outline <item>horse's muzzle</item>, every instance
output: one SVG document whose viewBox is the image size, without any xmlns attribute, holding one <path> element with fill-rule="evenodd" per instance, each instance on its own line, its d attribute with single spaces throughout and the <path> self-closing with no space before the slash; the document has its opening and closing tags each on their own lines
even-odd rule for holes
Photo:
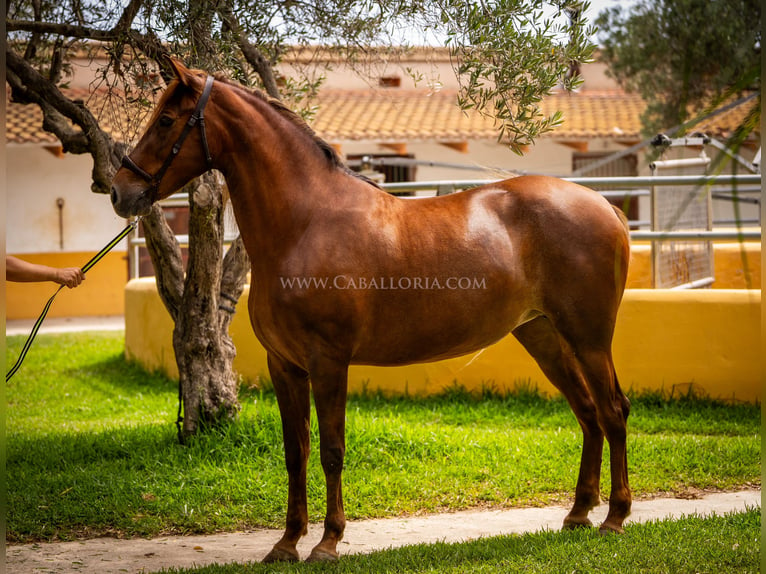
<svg viewBox="0 0 766 574">
<path fill-rule="evenodd" d="M 123 193 L 114 185 L 112 185 L 110 193 L 111 200 L 114 211 L 120 216 L 126 218 L 138 215 L 142 216 L 148 215 L 151 209 L 152 202 L 150 190 L 145 190 L 135 193 Z"/>
</svg>

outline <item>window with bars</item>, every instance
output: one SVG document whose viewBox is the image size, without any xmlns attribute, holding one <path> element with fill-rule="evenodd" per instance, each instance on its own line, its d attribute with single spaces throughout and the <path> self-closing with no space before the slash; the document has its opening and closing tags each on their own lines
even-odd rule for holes
<svg viewBox="0 0 766 574">
<path fill-rule="evenodd" d="M 416 165 L 397 165 L 395 161 L 397 158 L 406 159 L 414 159 L 414 154 L 349 154 L 347 158 L 353 169 L 356 171 L 361 171 L 361 161 L 364 157 L 372 160 L 374 170 L 384 174 L 386 183 L 406 182 L 415 181 L 417 169 Z M 381 159 L 391 160 L 391 162 L 381 165 L 374 161 Z"/>
</svg>

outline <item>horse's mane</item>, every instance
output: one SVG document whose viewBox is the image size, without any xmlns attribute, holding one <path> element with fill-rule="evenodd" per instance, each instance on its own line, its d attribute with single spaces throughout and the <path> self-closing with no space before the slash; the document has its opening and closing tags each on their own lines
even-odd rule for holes
<svg viewBox="0 0 766 574">
<path fill-rule="evenodd" d="M 259 99 L 267 104 L 301 131 L 306 134 L 321 151 L 332 168 L 338 169 L 378 187 L 376 183 L 364 176 L 350 169 L 331 145 L 317 134 L 302 117 L 292 110 L 279 100 L 256 88 L 247 88 L 238 83 L 232 81 L 224 75 L 218 73 L 214 75 L 216 80 L 241 90 Z"/>
</svg>

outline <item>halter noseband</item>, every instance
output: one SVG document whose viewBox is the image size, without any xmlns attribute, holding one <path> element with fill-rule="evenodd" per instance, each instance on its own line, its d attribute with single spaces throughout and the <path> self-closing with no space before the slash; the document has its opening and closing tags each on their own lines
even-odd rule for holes
<svg viewBox="0 0 766 574">
<path fill-rule="evenodd" d="M 157 172 L 153 176 L 140 167 L 127 155 L 122 157 L 121 165 L 145 180 L 150 184 L 151 202 L 155 201 L 162 178 L 179 152 L 185 140 L 195 125 L 199 124 L 202 145 L 206 160 L 208 169 L 212 169 L 212 158 L 208 146 L 205 127 L 204 114 L 204 109 L 209 99 L 212 89 L 214 78 L 208 74 L 203 91 L 193 112 L 164 162 Z"/>
</svg>

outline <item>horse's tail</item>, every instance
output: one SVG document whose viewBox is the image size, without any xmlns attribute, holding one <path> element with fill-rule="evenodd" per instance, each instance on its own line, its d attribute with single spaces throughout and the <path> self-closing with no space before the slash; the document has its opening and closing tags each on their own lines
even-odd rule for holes
<svg viewBox="0 0 766 574">
<path fill-rule="evenodd" d="M 615 281 L 616 285 L 620 291 L 620 299 L 626 285 L 628 269 L 630 258 L 630 231 L 627 217 L 621 209 L 612 205 L 613 210 L 621 222 L 625 235 L 623 245 L 616 245 L 615 250 Z"/>
<path fill-rule="evenodd" d="M 624 212 L 618 206 L 612 205 L 613 209 L 620 220 L 627 234 L 629 235 L 629 226 L 628 219 Z"/>
<path fill-rule="evenodd" d="M 627 421 L 631 409 L 631 405 L 630 401 L 627 396 L 622 390 L 620 386 L 616 372 L 612 366 L 613 371 L 615 391 L 617 396 L 621 402 L 623 418 Z"/>
</svg>

